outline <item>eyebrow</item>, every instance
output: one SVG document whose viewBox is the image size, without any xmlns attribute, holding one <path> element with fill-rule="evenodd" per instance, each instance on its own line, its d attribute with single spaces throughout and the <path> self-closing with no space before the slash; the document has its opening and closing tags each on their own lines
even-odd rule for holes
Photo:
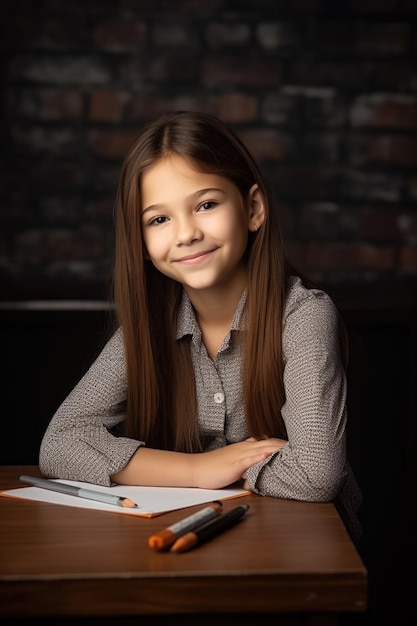
<svg viewBox="0 0 417 626">
<path fill-rule="evenodd" d="M 193 198 L 197 199 L 202 196 L 210 192 L 217 192 L 224 193 L 224 189 L 218 188 L 213 187 L 211 188 L 207 188 L 199 190 L 187 196 L 187 200 Z M 164 204 L 155 204 L 147 207 L 142 211 L 142 215 L 150 211 L 157 210 L 161 210 L 164 208 Z"/>
</svg>

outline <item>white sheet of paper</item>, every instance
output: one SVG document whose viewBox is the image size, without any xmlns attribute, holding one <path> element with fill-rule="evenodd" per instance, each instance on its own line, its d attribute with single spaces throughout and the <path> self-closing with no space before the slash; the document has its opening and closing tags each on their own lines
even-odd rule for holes
<svg viewBox="0 0 417 626">
<path fill-rule="evenodd" d="M 116 506 L 86 499 L 76 496 L 68 495 L 37 487 L 29 486 L 0 492 L 0 496 L 14 497 L 55 504 L 140 516 L 151 517 L 175 510 L 201 504 L 205 504 L 217 500 L 223 500 L 246 495 L 250 492 L 240 488 L 227 488 L 216 490 L 193 488 L 158 487 L 122 486 L 105 487 L 83 482 L 60 480 L 59 482 L 94 491 L 100 491 L 129 498 L 138 505 L 135 509 Z"/>
</svg>

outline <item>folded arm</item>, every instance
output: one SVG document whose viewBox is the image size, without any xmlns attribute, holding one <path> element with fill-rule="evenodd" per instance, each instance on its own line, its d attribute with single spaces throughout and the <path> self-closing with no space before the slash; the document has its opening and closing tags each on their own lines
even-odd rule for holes
<svg viewBox="0 0 417 626">
<path fill-rule="evenodd" d="M 331 501 L 339 492 L 346 477 L 346 376 L 340 357 L 337 314 L 333 304 L 326 294 L 314 295 L 293 306 L 286 319 L 283 335 L 283 347 L 286 361 L 284 375 L 286 398 L 282 411 L 288 434 L 288 443 L 280 452 L 247 471 L 247 483 L 252 490 L 263 495 L 310 501 Z"/>
</svg>

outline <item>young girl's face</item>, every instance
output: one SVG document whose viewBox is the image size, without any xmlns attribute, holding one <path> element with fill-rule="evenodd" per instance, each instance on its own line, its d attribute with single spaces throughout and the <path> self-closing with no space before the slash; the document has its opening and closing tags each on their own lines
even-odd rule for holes
<svg viewBox="0 0 417 626">
<path fill-rule="evenodd" d="M 188 293 L 194 290 L 205 290 L 220 287 L 243 287 L 246 281 L 246 271 L 243 258 L 247 243 L 248 229 L 254 230 L 253 205 L 255 196 L 259 196 L 256 185 L 250 190 L 248 199 L 243 199 L 237 187 L 227 178 L 199 171 L 187 160 L 177 155 L 172 155 L 158 161 L 144 173 L 141 184 L 143 238 L 149 258 L 160 272 L 182 284 Z"/>
</svg>

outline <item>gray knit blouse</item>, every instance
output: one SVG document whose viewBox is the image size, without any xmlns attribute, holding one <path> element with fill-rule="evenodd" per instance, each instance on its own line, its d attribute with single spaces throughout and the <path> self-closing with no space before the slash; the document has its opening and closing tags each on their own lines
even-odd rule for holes
<svg viewBox="0 0 417 626">
<path fill-rule="evenodd" d="M 335 501 L 353 538 L 358 541 L 361 531 L 357 515 L 361 502 L 361 494 L 346 456 L 346 376 L 340 360 L 337 311 L 330 297 L 324 291 L 305 288 L 299 278 L 293 278 L 286 303 L 283 324 L 284 380 L 286 400 L 281 412 L 288 432 L 288 443 L 282 450 L 247 470 L 247 479 L 253 492 L 263 495 L 306 501 L 323 502 Z M 46 430 L 41 444 L 39 463 L 44 476 L 110 485 L 110 476 L 124 468 L 138 447 L 147 443 L 111 434 L 109 430 L 125 419 L 125 402 L 127 383 L 122 331 L 119 327 L 90 368 L 57 410 Z M 192 335 L 190 347 L 195 376 L 198 406 L 198 425 L 208 450 L 243 440 L 249 436 L 246 426 L 240 376 L 241 356 L 236 336 L 245 299 L 244 293 L 236 310 L 230 331 L 225 338 L 214 360 L 208 356 L 191 303 L 184 291 L 176 336 Z"/>
</svg>

